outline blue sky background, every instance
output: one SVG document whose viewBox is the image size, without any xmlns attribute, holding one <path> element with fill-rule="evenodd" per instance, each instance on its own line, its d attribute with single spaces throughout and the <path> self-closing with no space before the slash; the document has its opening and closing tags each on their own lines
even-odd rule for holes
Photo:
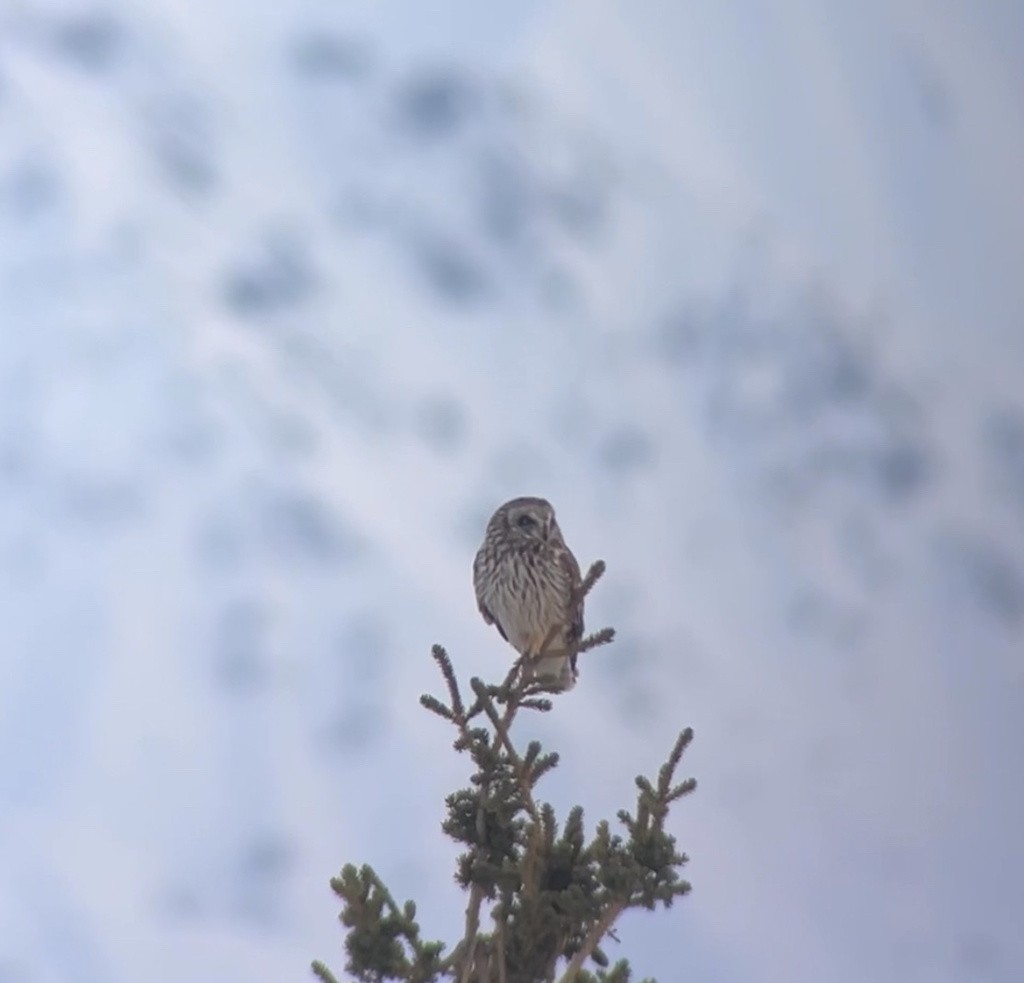
<svg viewBox="0 0 1024 983">
<path fill-rule="evenodd" d="M 617 644 L 586 659 L 579 686 L 530 731 L 563 753 L 544 791 L 560 809 L 581 801 L 591 824 L 629 801 L 635 773 L 656 768 L 682 725 L 698 734 L 685 765 L 701 787 L 673 818 L 695 892 L 668 913 L 624 917 L 621 948 L 639 975 L 712 981 L 1012 981 L 1024 970 L 1024 790 L 1017 752 L 1024 742 L 1024 280 L 1024 16 L 1015 3 L 666 2 L 106 3 L 0 2 L 0 983 L 306 979 L 311 958 L 344 963 L 329 878 L 344 862 L 372 862 L 399 896 L 417 898 L 427 934 L 454 939 L 464 909 L 440 827 L 443 796 L 466 779 L 446 732 L 415 701 L 436 684 L 429 646 L 443 640 L 464 675 L 503 673 L 508 652 L 475 611 L 469 567 L 488 514 L 513 494 L 546 494 L 582 563 L 602 556 L 610 570 L 588 603 L 589 621 L 618 627 Z"/>
</svg>

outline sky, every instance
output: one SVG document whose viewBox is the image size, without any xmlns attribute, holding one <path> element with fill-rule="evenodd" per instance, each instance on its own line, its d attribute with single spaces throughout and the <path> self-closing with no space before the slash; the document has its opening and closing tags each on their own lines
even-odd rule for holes
<svg viewBox="0 0 1024 983">
<path fill-rule="evenodd" d="M 489 512 L 515 494 L 545 494 L 582 565 L 601 556 L 609 570 L 587 603 L 589 625 L 615 624 L 617 643 L 585 657 L 579 685 L 529 731 L 563 755 L 542 791 L 561 811 L 580 801 L 590 824 L 628 803 L 636 773 L 656 770 L 683 725 L 697 732 L 683 767 L 700 785 L 672 817 L 694 892 L 667 913 L 626 915 L 614 950 L 660 981 L 1010 981 L 1022 973 L 1024 783 L 1014 753 L 1024 740 L 1024 355 L 1022 339 L 1024 19 L 1015 4 L 785 2 L 554 2 L 142 3 L 0 2 L 0 983 L 308 979 L 310 959 L 344 964 L 329 877 L 347 862 L 371 862 L 399 896 L 417 898 L 427 934 L 454 940 L 465 904 L 450 879 L 455 850 L 440 834 L 443 797 L 467 777 L 440 722 L 418 708 L 418 694 L 437 687 L 429 645 L 444 642 L 462 675 L 501 676 L 509 653 L 474 608 L 470 567 Z"/>
</svg>

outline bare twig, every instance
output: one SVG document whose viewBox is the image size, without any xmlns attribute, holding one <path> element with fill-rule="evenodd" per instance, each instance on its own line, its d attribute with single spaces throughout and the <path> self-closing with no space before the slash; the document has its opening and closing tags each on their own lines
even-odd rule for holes
<svg viewBox="0 0 1024 983">
<path fill-rule="evenodd" d="M 564 628 L 564 624 L 556 622 L 551 627 L 533 657 L 534 660 L 540 660 L 543 656 L 547 654 L 550 647 L 559 633 L 563 632 Z"/>
<path fill-rule="evenodd" d="M 565 971 L 560 979 L 559 983 L 574 983 L 578 974 L 586 961 L 591 955 L 602 939 L 610 930 L 618 917 L 626 907 L 624 900 L 610 903 L 603 915 L 594 925 L 586 937 L 582 946 L 569 962 Z"/>
<path fill-rule="evenodd" d="M 507 983 L 507 970 L 504 937 L 504 926 L 503 922 L 496 920 L 496 926 L 493 935 L 497 964 L 498 976 L 497 983 Z"/>
<path fill-rule="evenodd" d="M 507 731 L 511 726 L 520 707 L 526 705 L 538 710 L 544 707 L 524 701 L 524 696 L 532 692 L 531 665 L 532 660 L 524 656 L 520 656 L 513 665 L 498 691 L 499 701 L 506 707 L 501 720 Z M 476 704 L 483 710 L 483 701 L 478 697 Z"/>
<path fill-rule="evenodd" d="M 473 884 L 470 893 L 470 898 L 467 906 L 464 939 L 463 961 L 460 976 L 460 983 L 469 983 L 475 962 L 475 955 L 477 939 L 479 928 L 479 917 L 483 896 L 483 889 L 477 884 Z"/>
</svg>

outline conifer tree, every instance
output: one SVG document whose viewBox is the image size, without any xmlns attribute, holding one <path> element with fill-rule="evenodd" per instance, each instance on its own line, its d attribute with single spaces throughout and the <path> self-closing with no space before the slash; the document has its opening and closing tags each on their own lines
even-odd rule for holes
<svg viewBox="0 0 1024 983">
<path fill-rule="evenodd" d="M 342 903 L 347 975 L 361 983 L 442 983 L 630 983 L 632 970 L 625 959 L 612 965 L 601 946 L 621 913 L 629 908 L 669 907 L 691 887 L 679 874 L 687 859 L 664 826 L 671 804 L 696 789 L 693 778 L 675 783 L 675 771 L 693 735 L 690 727 L 682 731 L 656 778 L 636 777 L 636 806 L 618 811 L 618 829 L 603 819 L 588 840 L 581 806 L 575 806 L 560 825 L 550 804 L 537 799 L 537 784 L 558 765 L 558 755 L 532 740 L 522 752 L 512 742 L 511 728 L 520 711 L 549 712 L 551 692 L 532 675 L 528 662 L 519 659 L 500 685 L 489 685 L 471 678 L 472 699 L 466 702 L 447 651 L 435 644 L 432 653 L 446 684 L 447 700 L 424 694 L 421 705 L 456 728 L 455 751 L 468 755 L 474 768 L 469 785 L 448 795 L 442 831 L 465 848 L 457 860 L 456 881 L 468 894 L 463 937 L 448 952 L 443 942 L 423 940 L 412 900 L 400 905 L 369 865 L 346 865 L 330 885 Z M 604 629 L 578 643 L 578 654 L 612 641 L 614 630 Z M 583 582 L 580 595 L 585 596 L 604 572 L 604 563 L 596 562 Z M 322 983 L 341 983 L 323 962 L 315 961 L 311 967 Z"/>
</svg>

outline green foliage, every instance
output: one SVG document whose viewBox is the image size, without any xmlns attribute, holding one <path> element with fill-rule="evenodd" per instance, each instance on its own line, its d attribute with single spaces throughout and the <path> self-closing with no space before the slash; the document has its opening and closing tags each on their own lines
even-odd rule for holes
<svg viewBox="0 0 1024 983">
<path fill-rule="evenodd" d="M 425 943 L 421 940 L 414 902 L 408 900 L 400 910 L 387 889 L 368 865 L 358 868 L 350 864 L 344 867 L 340 875 L 331 879 L 331 887 L 344 903 L 341 920 L 348 930 L 345 947 L 348 958 L 346 968 L 357 980 L 372 983 L 387 980 L 401 980 L 410 983 L 426 983 L 438 979 L 444 945 L 436 942 Z M 313 962 L 313 970 L 324 983 L 338 983 L 323 963 Z"/>
<path fill-rule="evenodd" d="M 447 796 L 443 831 L 464 848 L 456 863 L 456 882 L 469 893 L 463 937 L 446 957 L 443 943 L 422 941 L 412 901 L 399 907 L 371 868 L 347 865 L 330 884 L 342 902 L 341 921 L 346 929 L 346 972 L 361 983 L 457 981 L 461 983 L 622 983 L 631 983 L 630 967 L 624 959 L 611 967 L 600 945 L 624 909 L 669 907 L 691 887 L 679 874 L 687 859 L 664 826 L 671 804 L 696 789 L 694 779 L 674 783 L 676 768 L 693 735 L 688 727 L 679 736 L 656 780 L 638 776 L 636 808 L 618 812 L 622 833 L 613 832 L 607 820 L 598 823 L 592 838 L 586 839 L 582 807 L 572 808 L 561 827 L 550 804 L 535 800 L 536 785 L 558 765 L 558 757 L 533 740 L 521 754 L 511 742 L 510 729 L 519 711 L 547 712 L 552 708 L 547 692 L 520 659 L 499 686 L 471 679 L 472 702 L 464 701 L 448 654 L 436 644 L 432 652 L 447 687 L 448 702 L 427 694 L 420 699 L 425 708 L 456 727 L 455 751 L 469 756 L 474 767 L 469 786 Z M 580 653 L 611 640 L 613 632 L 607 628 L 580 643 Z M 339 983 L 323 963 L 313 962 L 313 971 L 323 983 Z M 588 591 L 604 569 L 595 563 L 583 584 Z M 480 919 L 486 903 L 493 928 L 482 932 Z M 589 959 L 594 971 L 582 968 Z"/>
</svg>

